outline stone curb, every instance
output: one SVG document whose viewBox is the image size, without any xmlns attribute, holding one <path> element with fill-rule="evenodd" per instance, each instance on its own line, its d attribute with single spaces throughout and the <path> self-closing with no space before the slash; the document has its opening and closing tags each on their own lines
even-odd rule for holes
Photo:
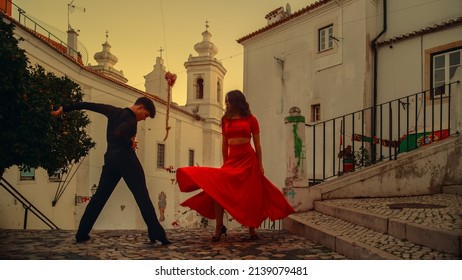
<svg viewBox="0 0 462 280">
<path fill-rule="evenodd" d="M 335 217 L 361 226 L 366 227 L 378 232 L 383 233 L 388 233 L 388 216 L 379 215 L 375 214 L 373 215 L 361 210 L 353 210 L 346 207 L 338 206 L 333 206 L 325 203 L 321 201 L 317 201 L 313 204 L 315 205 L 315 210 L 321 213 Z"/>
<path fill-rule="evenodd" d="M 462 236 L 456 233 L 445 230 L 437 229 L 426 226 L 413 223 L 405 223 L 406 231 L 406 239 L 417 244 L 423 245 L 431 248 L 436 250 L 443 251 L 459 256 L 461 256 L 462 254 L 461 250 L 462 244 L 461 245 Z"/>
<path fill-rule="evenodd" d="M 284 228 L 290 228 L 293 233 L 297 234 L 310 239 L 312 241 L 325 246 L 350 259 L 357 259 L 355 260 L 363 259 L 386 260 L 396 260 L 401 258 L 396 256 L 346 236 L 339 234 L 334 231 L 321 227 L 311 222 L 303 221 L 297 217 L 292 215 L 289 219 L 284 219 L 283 224 Z"/>
<path fill-rule="evenodd" d="M 363 259 L 372 260 L 399 260 L 400 258 L 394 255 L 376 248 L 374 247 L 346 236 L 337 236 L 336 241 L 336 252 L 344 255 L 352 259 L 359 260 Z"/>
</svg>

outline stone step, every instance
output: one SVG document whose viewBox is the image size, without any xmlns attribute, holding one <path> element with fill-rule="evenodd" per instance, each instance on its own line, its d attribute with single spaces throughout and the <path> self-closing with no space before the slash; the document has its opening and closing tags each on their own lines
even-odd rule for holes
<svg viewBox="0 0 462 280">
<path fill-rule="evenodd" d="M 453 185 L 449 186 L 443 186 L 442 189 L 442 193 L 451 194 L 455 194 L 462 195 L 462 185 Z"/>
<path fill-rule="evenodd" d="M 284 229 L 307 238 L 315 242 L 325 246 L 350 259 L 397 260 L 401 259 L 418 260 L 424 259 L 433 260 L 459 259 L 456 255 L 440 251 L 424 246 L 384 233 L 379 232 L 332 216 L 315 211 L 294 213 L 288 218 L 284 219 L 283 224 Z"/>
<path fill-rule="evenodd" d="M 448 211 L 446 208 L 438 208 L 432 209 L 432 204 L 425 204 L 425 196 L 419 197 L 395 198 L 380 198 L 363 200 L 361 203 L 356 202 L 361 199 L 344 199 L 320 201 L 316 201 L 314 207 L 316 211 L 371 229 L 375 231 L 396 237 L 440 251 L 443 251 L 457 256 L 461 256 L 462 246 L 461 242 L 462 238 L 462 232 L 457 226 L 456 221 L 450 216 L 455 214 Z M 422 205 L 429 208 L 422 208 L 394 209 L 389 205 L 411 205 L 411 201 L 417 207 Z M 445 197 L 446 204 L 450 200 Z M 442 204 L 434 205 L 433 203 L 433 208 Z M 391 203 L 397 201 L 402 203 Z"/>
</svg>

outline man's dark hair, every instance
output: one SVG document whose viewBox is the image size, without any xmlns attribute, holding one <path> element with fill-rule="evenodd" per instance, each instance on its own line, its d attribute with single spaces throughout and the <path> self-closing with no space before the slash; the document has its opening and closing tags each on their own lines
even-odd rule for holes
<svg viewBox="0 0 462 280">
<path fill-rule="evenodd" d="M 154 118 L 156 114 L 156 108 L 152 100 L 146 97 L 141 97 L 137 99 L 134 105 L 143 105 L 145 109 L 149 112 L 150 112 L 150 118 Z"/>
</svg>

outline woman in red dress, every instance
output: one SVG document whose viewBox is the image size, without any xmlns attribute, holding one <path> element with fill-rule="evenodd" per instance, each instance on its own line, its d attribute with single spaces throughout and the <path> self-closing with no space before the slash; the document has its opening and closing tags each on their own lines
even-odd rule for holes
<svg viewBox="0 0 462 280">
<path fill-rule="evenodd" d="M 176 173 L 177 181 L 181 192 L 189 192 L 199 189 L 204 190 L 181 204 L 195 210 L 204 217 L 216 220 L 215 234 L 211 240 L 215 242 L 219 240 L 222 234 L 226 235 L 227 230 L 223 223 L 223 214 L 225 209 L 236 221 L 249 228 L 250 239 L 255 240 L 259 238 L 255 230 L 268 217 L 272 220 L 282 219 L 293 213 L 294 209 L 290 206 L 280 190 L 269 181 L 264 175 L 259 125 L 255 116 L 251 114 L 250 109 L 245 97 L 241 91 L 235 90 L 228 93 L 225 99 L 226 111 L 221 123 L 222 131 L 222 150 L 224 163 L 221 168 L 203 167 L 189 167 L 179 168 Z M 250 141 L 253 137 L 254 150 L 251 145 Z"/>
</svg>

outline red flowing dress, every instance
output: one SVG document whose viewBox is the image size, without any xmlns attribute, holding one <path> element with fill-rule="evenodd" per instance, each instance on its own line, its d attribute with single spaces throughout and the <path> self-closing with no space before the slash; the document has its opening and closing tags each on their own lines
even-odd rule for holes
<svg viewBox="0 0 462 280">
<path fill-rule="evenodd" d="M 184 201 L 181 205 L 193 209 L 206 218 L 215 219 L 214 201 L 218 202 L 235 220 L 245 226 L 258 227 L 267 218 L 274 220 L 282 219 L 293 213 L 294 209 L 289 204 L 280 190 L 261 173 L 256 153 L 250 143 L 228 146 L 228 156 L 221 168 L 203 167 L 185 167 L 177 169 L 176 176 L 179 187 L 182 192 L 189 192 L 202 189 L 200 193 Z M 251 134 L 260 132 L 258 122 L 254 115 L 239 119 L 223 120 L 222 133 L 227 139 L 234 138 L 251 138 Z"/>
</svg>

